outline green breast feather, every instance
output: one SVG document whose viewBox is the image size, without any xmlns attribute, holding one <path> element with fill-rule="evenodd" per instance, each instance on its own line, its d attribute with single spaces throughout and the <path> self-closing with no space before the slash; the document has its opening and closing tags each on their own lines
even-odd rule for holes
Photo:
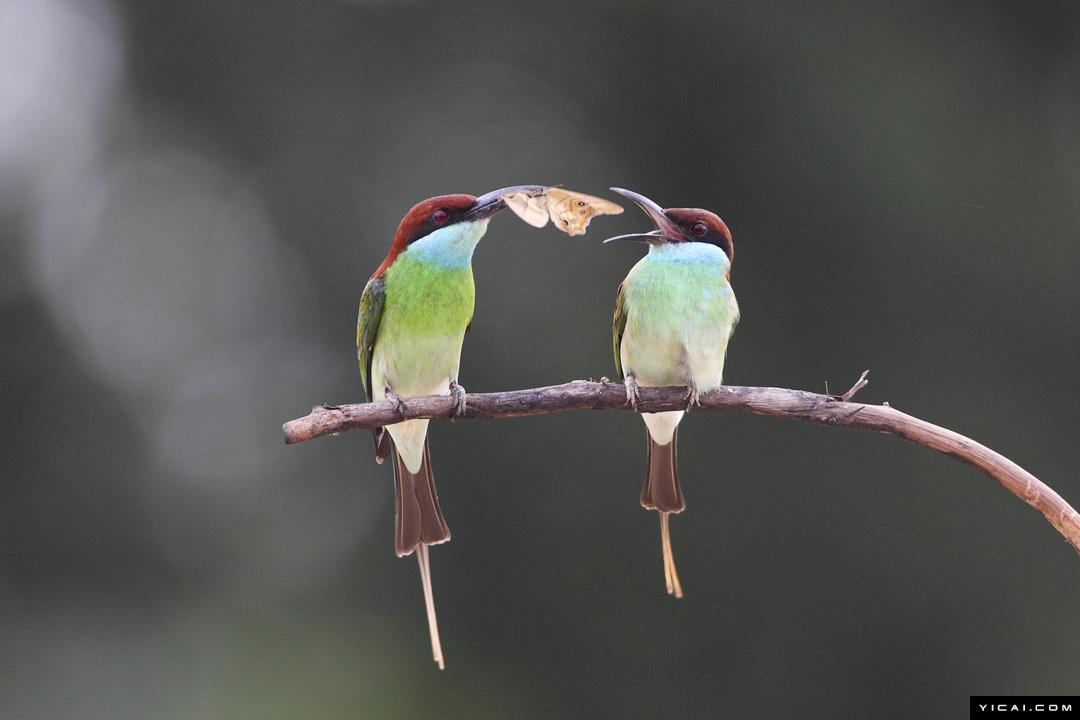
<svg viewBox="0 0 1080 720">
<path fill-rule="evenodd" d="M 475 302 L 475 287 L 471 266 L 447 267 L 412 258 L 407 253 L 398 257 L 397 261 L 387 270 L 385 277 L 387 304 L 382 321 L 384 332 L 390 332 L 397 338 L 416 338 L 435 337 L 462 334 L 471 321 Z"/>
</svg>

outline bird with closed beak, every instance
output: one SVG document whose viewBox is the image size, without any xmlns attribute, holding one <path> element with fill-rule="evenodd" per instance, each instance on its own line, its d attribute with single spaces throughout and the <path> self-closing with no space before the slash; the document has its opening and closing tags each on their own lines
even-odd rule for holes
<svg viewBox="0 0 1080 720">
<path fill-rule="evenodd" d="M 363 384 L 368 401 L 392 400 L 402 413 L 402 398 L 434 394 L 453 395 L 458 416 L 465 411 L 465 391 L 457 381 L 463 341 L 473 318 L 475 291 L 471 260 L 476 246 L 486 232 L 491 217 L 506 207 L 503 196 L 516 192 L 543 193 L 544 186 L 514 186 L 476 197 L 466 194 L 443 195 L 424 200 L 411 208 L 400 222 L 389 251 L 364 288 L 360 302 L 356 342 Z M 439 504 L 433 477 L 427 437 L 428 419 L 406 420 L 374 430 L 376 460 L 380 463 L 393 453 L 395 472 L 395 549 L 398 557 L 416 553 L 427 612 L 433 657 L 440 669 L 445 667 L 435 611 L 428 546 L 448 541 L 451 535 Z"/>
<path fill-rule="evenodd" d="M 648 253 L 630 271 L 618 289 L 613 324 L 614 358 L 618 377 L 625 382 L 627 402 L 637 410 L 639 387 L 686 386 L 686 410 L 641 414 L 647 429 L 648 469 L 640 500 L 642 507 L 659 511 L 662 553 L 667 593 L 680 598 L 683 594 L 673 555 L 669 525 L 671 514 L 682 512 L 686 506 L 677 468 L 676 449 L 678 427 L 685 413 L 700 404 L 699 395 L 720 387 L 728 344 L 740 314 L 730 280 L 734 252 L 731 233 L 722 219 L 708 210 L 689 208 L 663 208 L 637 192 L 613 187 L 615 192 L 635 202 L 654 223 L 654 231 L 618 236 L 604 242 L 633 241 L 649 243 Z"/>
</svg>

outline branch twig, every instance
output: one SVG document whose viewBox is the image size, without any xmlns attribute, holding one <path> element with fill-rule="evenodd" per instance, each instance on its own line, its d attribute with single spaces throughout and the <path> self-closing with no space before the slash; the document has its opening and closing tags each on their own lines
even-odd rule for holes
<svg viewBox="0 0 1080 720">
<path fill-rule="evenodd" d="M 843 402 L 849 402 L 855 394 L 869 383 L 867 378 L 869 371 L 868 369 L 863 371 L 859 378 L 852 387 L 839 398 Z"/>
<path fill-rule="evenodd" d="M 799 419 L 831 426 L 859 427 L 894 435 L 961 460 L 987 474 L 1012 493 L 1042 513 L 1075 550 L 1080 553 L 1080 515 L 1060 495 L 1011 460 L 958 433 L 885 406 L 849 402 L 852 396 L 867 383 L 865 371 L 853 387 L 840 397 L 782 388 L 735 386 L 725 386 L 701 396 L 701 409 L 730 411 Z M 628 410 L 624 385 L 606 382 L 576 381 L 560 385 L 504 392 L 468 394 L 464 418 L 489 419 L 543 414 L 575 410 Z M 377 427 L 406 419 L 449 418 L 455 408 L 452 396 L 427 396 L 405 399 L 402 409 L 389 402 L 315 407 L 310 415 L 284 423 L 282 430 L 286 444 L 297 443 L 346 430 Z M 646 413 L 684 409 L 686 388 L 656 388 L 639 388 L 639 410 Z"/>
</svg>

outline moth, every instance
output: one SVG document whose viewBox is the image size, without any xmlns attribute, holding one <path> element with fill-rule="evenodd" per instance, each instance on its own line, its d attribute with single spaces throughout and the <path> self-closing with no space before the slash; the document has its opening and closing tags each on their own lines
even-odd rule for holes
<svg viewBox="0 0 1080 720">
<path fill-rule="evenodd" d="M 532 195 L 527 192 L 519 192 L 509 193 L 502 198 L 509 208 L 525 222 L 535 227 L 543 227 L 550 220 L 562 231 L 571 236 L 584 235 L 591 220 L 595 215 L 620 214 L 624 209 L 618 204 L 601 198 L 556 187 L 550 187 L 542 194 Z"/>
<path fill-rule="evenodd" d="M 616 203 L 600 198 L 555 187 L 547 189 L 548 212 L 553 223 L 561 230 L 571 236 L 584 235 L 588 225 L 594 215 L 611 215 L 623 213 L 623 208 Z"/>
<path fill-rule="evenodd" d="M 531 226 L 539 228 L 545 226 L 549 219 L 547 199 L 546 195 L 542 194 L 535 196 L 523 191 L 505 194 L 501 198 L 516 215 Z"/>
</svg>

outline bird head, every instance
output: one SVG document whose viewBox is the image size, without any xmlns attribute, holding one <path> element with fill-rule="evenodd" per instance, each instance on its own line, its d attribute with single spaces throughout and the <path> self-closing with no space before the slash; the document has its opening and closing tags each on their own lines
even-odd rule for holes
<svg viewBox="0 0 1080 720">
<path fill-rule="evenodd" d="M 507 207 L 502 197 L 509 193 L 518 192 L 542 193 L 547 187 L 531 185 L 523 185 L 498 189 L 477 197 L 469 194 L 450 194 L 433 197 L 416 204 L 405 215 L 400 223 L 395 236 L 395 244 L 399 243 L 405 246 L 439 229 L 460 223 L 474 223 L 486 220 Z"/>
<path fill-rule="evenodd" d="M 469 194 L 452 194 L 436 196 L 417 203 L 407 212 L 400 222 L 388 255 L 375 274 L 381 275 L 397 256 L 415 242 L 439 230 L 461 224 L 485 223 L 491 217 L 507 207 L 502 197 L 509 193 L 517 192 L 542 193 L 546 186 L 523 185 L 502 188 L 477 197 Z"/>
<path fill-rule="evenodd" d="M 664 209 L 648 198 L 636 192 L 619 188 L 611 188 L 611 190 L 635 202 L 653 222 L 656 229 L 647 233 L 637 233 L 617 236 L 608 239 L 603 242 L 624 241 L 633 241 L 646 242 L 655 245 L 677 243 L 705 243 L 718 246 L 727 255 L 729 262 L 733 260 L 734 253 L 731 233 L 724 221 L 713 212 L 696 208 L 672 208 Z"/>
</svg>

